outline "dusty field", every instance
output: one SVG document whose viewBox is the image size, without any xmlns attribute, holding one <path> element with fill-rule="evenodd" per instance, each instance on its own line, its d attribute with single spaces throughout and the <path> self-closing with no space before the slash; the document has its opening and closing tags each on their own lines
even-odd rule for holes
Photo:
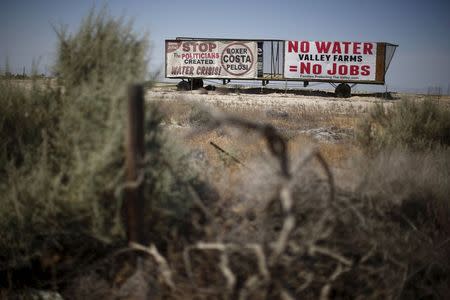
<svg viewBox="0 0 450 300">
<path fill-rule="evenodd" d="M 372 96 L 371 94 L 359 94 L 347 99 L 336 98 L 332 97 L 295 95 L 291 91 L 285 94 L 283 91 L 276 93 L 248 93 L 244 90 L 241 91 L 232 89 L 222 89 L 214 91 L 209 91 L 205 94 L 206 91 L 178 92 L 172 87 L 155 87 L 146 94 L 148 100 L 161 99 L 168 101 L 200 102 L 205 104 L 218 105 L 232 108 L 277 109 L 282 109 L 317 108 L 329 110 L 333 110 L 340 113 L 357 112 L 365 112 L 369 106 L 377 102 L 383 101 L 382 98 Z M 396 99 L 402 96 L 396 95 Z M 389 106 L 389 101 L 385 103 Z"/>
<path fill-rule="evenodd" d="M 337 176 L 340 185 L 352 185 L 353 181 L 347 174 L 348 164 L 361 154 L 361 150 L 355 141 L 357 124 L 370 110 L 376 103 L 381 103 L 387 108 L 403 98 L 422 100 L 429 96 L 421 95 L 391 94 L 389 100 L 373 94 L 358 94 L 347 99 L 335 98 L 332 93 L 314 92 L 310 95 L 302 95 L 295 91 L 283 92 L 259 93 L 258 90 L 240 90 L 219 88 L 215 91 L 202 90 L 198 91 L 178 92 L 174 86 L 157 86 L 146 92 L 146 101 L 156 102 L 164 114 L 163 125 L 169 135 L 173 136 L 191 151 L 192 159 L 199 161 L 198 165 L 208 171 L 209 176 L 216 176 L 215 181 L 223 181 L 225 176 L 230 182 L 223 184 L 227 186 L 240 178 L 239 171 L 244 166 L 270 161 L 271 157 L 264 139 L 255 133 L 229 128 L 208 129 L 208 117 L 201 109 L 221 111 L 253 121 L 270 124 L 276 128 L 288 141 L 289 157 L 300 157 L 311 148 L 318 148 Z M 439 97 L 443 105 L 450 104 L 450 97 Z M 222 151 L 213 145 L 220 147 Z"/>
<path fill-rule="evenodd" d="M 211 130 L 204 129 L 208 118 L 202 112 L 203 108 L 222 111 L 251 120 L 271 124 L 279 130 L 289 142 L 289 150 L 295 155 L 307 146 L 314 146 L 319 148 L 327 159 L 335 166 L 341 166 L 344 161 L 358 151 L 353 142 L 354 136 L 354 129 L 358 120 L 366 114 L 371 106 L 381 102 L 384 106 L 389 106 L 404 95 L 393 95 L 393 99 L 387 100 L 368 94 L 356 95 L 348 99 L 335 98 L 331 94 L 319 92 L 311 95 L 294 94 L 296 91 L 263 93 L 253 90 L 240 90 L 219 88 L 215 91 L 199 91 L 179 92 L 173 87 L 157 86 L 146 92 L 146 98 L 147 102 L 156 102 L 165 114 L 163 125 L 172 135 L 176 135 L 190 147 L 197 158 L 215 163 L 223 162 L 225 154 L 211 145 L 211 141 L 230 154 L 229 160 L 233 161 L 233 157 L 245 163 L 256 157 L 264 156 L 265 146 L 260 137 L 226 128 Z"/>
</svg>

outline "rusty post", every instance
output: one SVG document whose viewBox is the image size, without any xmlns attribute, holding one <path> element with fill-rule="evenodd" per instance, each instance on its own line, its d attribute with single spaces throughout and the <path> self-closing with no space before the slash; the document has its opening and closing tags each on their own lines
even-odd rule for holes
<svg viewBox="0 0 450 300">
<path fill-rule="evenodd" d="M 125 192 L 125 223 L 128 242 L 144 243 L 143 228 L 144 230 L 143 213 L 144 206 L 143 199 L 143 171 L 142 166 L 144 158 L 144 100 L 143 87 L 140 85 L 131 85 L 128 90 L 128 114 L 125 151 L 126 151 L 126 180 L 127 182 Z"/>
</svg>

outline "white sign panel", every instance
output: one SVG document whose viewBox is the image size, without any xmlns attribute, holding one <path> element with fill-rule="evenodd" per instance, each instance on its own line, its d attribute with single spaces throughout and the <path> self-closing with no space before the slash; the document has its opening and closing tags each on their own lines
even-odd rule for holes
<svg viewBox="0 0 450 300">
<path fill-rule="evenodd" d="M 256 78 L 257 74 L 257 43 L 245 41 L 224 41 L 191 40 L 187 41 L 166 41 L 166 77 L 195 77 L 218 78 Z"/>
<path fill-rule="evenodd" d="M 319 79 L 324 80 L 363 81 L 375 81 L 376 71 L 377 44 L 368 42 L 339 42 L 317 41 L 285 41 L 285 53 L 284 78 L 311 80 Z"/>
</svg>

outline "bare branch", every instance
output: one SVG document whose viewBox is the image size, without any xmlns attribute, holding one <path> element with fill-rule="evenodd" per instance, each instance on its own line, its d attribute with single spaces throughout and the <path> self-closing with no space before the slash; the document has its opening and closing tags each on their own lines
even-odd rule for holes
<svg viewBox="0 0 450 300">
<path fill-rule="evenodd" d="M 164 282 L 171 288 L 175 288 L 172 277 L 172 272 L 165 258 L 161 255 L 153 243 L 150 247 L 146 247 L 142 245 L 137 243 L 131 242 L 129 246 L 130 246 L 130 248 L 145 252 L 146 253 L 150 255 L 155 260 L 158 265 L 160 273 Z"/>
<path fill-rule="evenodd" d="M 327 248 L 315 245 L 311 245 L 308 250 L 309 250 L 310 255 L 312 255 L 312 256 L 316 253 L 332 258 L 347 266 L 352 266 L 353 262 L 349 259 Z"/>
<path fill-rule="evenodd" d="M 227 246 L 222 243 L 209 243 L 199 242 L 194 246 L 186 247 L 183 255 L 185 266 L 186 271 L 191 281 L 193 277 L 192 266 L 190 259 L 190 251 L 195 250 L 193 249 L 205 251 L 215 250 L 220 252 L 220 261 L 218 265 L 222 273 L 226 280 L 227 285 L 227 289 L 230 293 L 233 290 L 236 282 L 236 277 L 231 270 L 229 266 L 229 262 L 227 252 L 226 254 Z M 196 284 L 193 282 L 194 286 Z"/>
<path fill-rule="evenodd" d="M 269 280 L 270 278 L 270 274 L 268 269 L 265 255 L 261 245 L 257 244 L 249 244 L 245 246 L 245 247 L 254 251 L 258 264 L 258 269 L 264 280 Z"/>
<path fill-rule="evenodd" d="M 282 231 L 281 231 L 278 239 L 273 248 L 274 249 L 271 258 L 270 256 L 269 264 L 271 265 L 275 263 L 279 256 L 283 253 L 286 248 L 289 236 L 295 226 L 295 218 L 292 216 L 287 216 L 284 221 Z"/>
</svg>

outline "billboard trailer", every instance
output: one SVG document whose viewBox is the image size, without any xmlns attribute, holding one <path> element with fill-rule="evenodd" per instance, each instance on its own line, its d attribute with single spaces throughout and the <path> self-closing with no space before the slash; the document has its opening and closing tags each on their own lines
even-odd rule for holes
<svg viewBox="0 0 450 300">
<path fill-rule="evenodd" d="M 398 45 L 382 42 L 325 41 L 238 39 L 187 38 L 179 38 L 165 41 L 165 77 L 183 79 L 177 86 L 181 90 L 188 90 L 203 87 L 203 79 L 221 79 L 225 85 L 232 80 L 261 80 L 263 87 L 271 81 L 301 81 L 305 87 L 311 82 L 328 82 L 334 86 L 336 95 L 340 97 L 351 97 L 351 86 L 358 84 L 385 84 L 385 76 L 396 49 Z"/>
</svg>

